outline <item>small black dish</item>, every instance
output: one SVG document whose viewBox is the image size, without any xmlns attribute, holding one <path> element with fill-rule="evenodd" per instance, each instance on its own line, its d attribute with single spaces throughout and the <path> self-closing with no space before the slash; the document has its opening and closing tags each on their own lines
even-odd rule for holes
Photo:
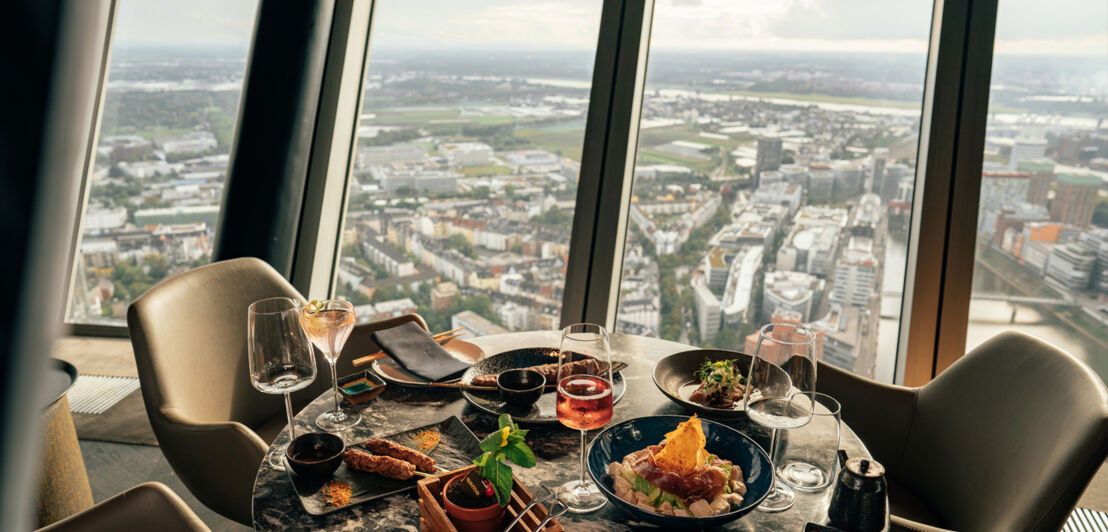
<svg viewBox="0 0 1108 532">
<path fill-rule="evenodd" d="M 539 372 L 528 369 L 512 369 L 500 373 L 496 380 L 501 399 L 512 409 L 528 409 L 540 398 L 544 391 L 546 383 L 545 377 Z"/>
<path fill-rule="evenodd" d="M 339 388 L 343 395 L 344 399 L 354 405 L 358 405 L 366 403 L 380 395 L 386 389 L 386 382 L 369 370 L 341 377 L 338 382 Z"/>
<path fill-rule="evenodd" d="M 290 443 L 286 450 L 286 460 L 293 473 L 308 480 L 316 480 L 330 477 L 342 463 L 345 445 L 341 438 L 333 434 L 322 432 L 311 432 L 299 436 Z"/>
</svg>

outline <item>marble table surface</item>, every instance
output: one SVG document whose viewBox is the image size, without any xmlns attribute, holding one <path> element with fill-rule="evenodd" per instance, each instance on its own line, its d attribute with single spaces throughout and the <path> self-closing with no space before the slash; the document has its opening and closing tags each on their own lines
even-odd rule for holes
<svg viewBox="0 0 1108 532">
<path fill-rule="evenodd" d="M 258 530 L 313 530 L 346 531 L 364 530 L 419 531 L 419 512 L 415 491 L 386 497 L 321 516 L 309 515 L 301 505 L 285 472 L 275 470 L 264 460 L 255 480 L 253 507 L 254 528 Z M 379 397 L 362 406 L 361 424 L 340 434 L 349 443 L 437 422 L 457 415 L 480 439 L 496 429 L 496 418 L 469 405 L 455 390 L 420 390 L 390 385 Z M 615 408 L 612 423 L 638 417 L 654 415 L 689 415 L 684 409 L 666 398 L 652 382 L 652 371 L 656 362 L 670 354 L 691 349 L 683 344 L 629 335 L 612 334 L 612 359 L 630 364 L 623 374 L 628 383 L 627 393 Z M 538 460 L 538 465 L 532 469 L 515 468 L 516 477 L 533 491 L 539 483 L 555 486 L 576 476 L 579 465 L 579 432 L 556 425 L 533 425 L 527 439 Z M 825 522 L 831 489 L 816 493 L 798 493 L 797 502 L 791 509 L 780 513 L 753 512 L 726 526 L 725 530 L 801 531 L 807 522 Z M 646 523 L 634 521 L 611 503 L 600 510 L 584 515 L 567 514 L 558 519 L 568 531 L 616 532 L 649 527 Z M 487 356 L 521 347 L 557 347 L 561 336 L 558 332 L 509 333 L 470 340 L 481 347 Z M 295 418 L 298 432 L 316 430 L 311 423 L 319 413 L 333 406 L 333 397 L 329 390 L 302 410 Z M 745 418 L 725 423 L 750 436 L 764 448 L 769 446 L 770 432 Z M 853 457 L 869 456 L 863 444 L 844 423 L 839 445 Z M 287 431 L 283 431 L 273 445 L 287 442 Z"/>
</svg>

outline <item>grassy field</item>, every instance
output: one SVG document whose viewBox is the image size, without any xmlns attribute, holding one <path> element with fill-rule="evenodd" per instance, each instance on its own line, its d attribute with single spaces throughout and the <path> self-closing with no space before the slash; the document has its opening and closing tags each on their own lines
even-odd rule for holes
<svg viewBox="0 0 1108 532">
<path fill-rule="evenodd" d="M 640 148 L 637 155 L 638 162 L 646 164 L 671 164 L 685 166 L 692 169 L 706 172 L 716 167 L 718 163 L 711 161 L 703 161 L 686 158 L 671 154 L 645 148 Z"/>
<path fill-rule="evenodd" d="M 537 148 L 560 154 L 563 156 L 580 162 L 581 157 L 583 137 L 582 130 L 560 130 L 554 131 L 534 129 L 516 129 L 515 136 L 531 141 Z"/>
<path fill-rule="evenodd" d="M 455 119 L 459 117 L 459 111 L 455 108 L 447 109 L 391 111 L 387 109 L 381 110 L 369 110 L 377 116 L 367 123 L 375 125 L 398 125 L 421 126 L 425 125 L 435 120 L 444 120 Z"/>
<path fill-rule="evenodd" d="M 484 125 L 497 125 L 516 122 L 516 118 L 509 115 L 479 115 L 475 116 L 468 116 L 464 118 L 467 119 L 472 123 Z"/>
<path fill-rule="evenodd" d="M 755 137 L 748 134 L 741 134 L 729 135 L 729 139 L 719 139 L 700 136 L 698 129 L 690 125 L 680 125 L 667 127 L 646 129 L 640 131 L 640 145 L 649 147 L 656 146 L 679 140 L 699 143 L 714 146 L 722 146 L 732 150 L 739 145 L 751 140 Z"/>
<path fill-rule="evenodd" d="M 511 173 L 511 169 L 505 166 L 493 165 L 483 166 L 466 167 L 461 171 L 468 177 L 503 175 Z"/>
<path fill-rule="evenodd" d="M 918 109 L 922 106 L 920 102 L 895 100 L 873 99 L 854 97 L 846 97 L 822 94 L 796 94 L 780 92 L 763 92 L 736 90 L 725 93 L 758 98 L 776 98 L 825 103 L 850 104 L 868 106 L 879 106 L 912 109 Z"/>
</svg>

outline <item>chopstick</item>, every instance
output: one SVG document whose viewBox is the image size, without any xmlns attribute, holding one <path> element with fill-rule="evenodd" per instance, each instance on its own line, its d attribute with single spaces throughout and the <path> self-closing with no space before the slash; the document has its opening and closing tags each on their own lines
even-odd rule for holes
<svg viewBox="0 0 1108 532">
<path fill-rule="evenodd" d="M 458 389 L 472 391 L 498 391 L 498 388 L 494 386 L 482 386 L 455 382 L 455 383 L 428 382 L 426 383 L 417 384 L 414 386 L 421 386 L 439 388 L 445 388 Z M 628 364 L 621 362 L 614 362 L 612 365 L 612 372 L 615 373 L 627 368 Z M 556 384 L 552 383 L 547 383 L 544 390 L 551 390 L 556 388 Z"/>
<path fill-rule="evenodd" d="M 448 331 L 438 333 L 432 336 L 440 345 L 467 333 L 452 334 L 465 329 L 463 327 Z M 355 368 L 383 358 L 388 355 L 383 352 L 378 352 L 373 354 L 365 356 L 355 359 L 352 363 Z"/>
<path fill-rule="evenodd" d="M 499 389 L 494 386 L 481 386 L 469 384 L 465 384 L 458 382 L 453 383 L 429 382 L 425 384 L 427 387 L 446 388 L 460 389 L 474 391 L 496 391 Z"/>
</svg>

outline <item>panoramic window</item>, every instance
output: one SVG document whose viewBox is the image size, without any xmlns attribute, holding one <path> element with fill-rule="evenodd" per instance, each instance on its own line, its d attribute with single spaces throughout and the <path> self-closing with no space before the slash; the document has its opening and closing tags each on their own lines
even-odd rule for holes
<svg viewBox="0 0 1108 532">
<path fill-rule="evenodd" d="M 67 321 L 85 324 L 124 325 L 127 304 L 163 278 L 210 262 L 249 48 L 253 32 L 256 1 L 182 1 L 122 0 L 117 7 L 107 84 L 93 164 L 87 177 L 88 199 L 76 248 L 73 282 L 68 302 Z"/>
<path fill-rule="evenodd" d="M 1062 5 L 1006 1 L 999 3 L 977 230 L 975 262 L 966 347 L 971 349 L 998 333 L 1014 328 L 1055 344 L 1086 362 L 1105 379 L 1108 374 L 1108 283 L 1108 196 L 1105 189 L 1108 167 L 1108 4 L 1101 1 L 1065 0 Z"/>
<path fill-rule="evenodd" d="M 893 381 L 932 4 L 923 0 L 860 4 L 849 10 L 831 1 L 766 3 L 661 0 L 655 8 L 617 319 L 620 332 L 650 335 L 706 347 L 752 351 L 759 327 L 773 321 L 809 324 L 817 334 L 817 356 L 832 365 L 888 382 Z"/>
<path fill-rule="evenodd" d="M 460 3 L 455 2 L 386 0 L 377 3 L 342 238 L 341 258 L 336 266 L 336 294 L 352 301 L 362 322 L 419 310 L 434 331 L 464 327 L 473 336 L 516 330 L 559 329 L 562 302 L 601 2 L 566 0 L 534 4 L 504 0 Z"/>
</svg>

